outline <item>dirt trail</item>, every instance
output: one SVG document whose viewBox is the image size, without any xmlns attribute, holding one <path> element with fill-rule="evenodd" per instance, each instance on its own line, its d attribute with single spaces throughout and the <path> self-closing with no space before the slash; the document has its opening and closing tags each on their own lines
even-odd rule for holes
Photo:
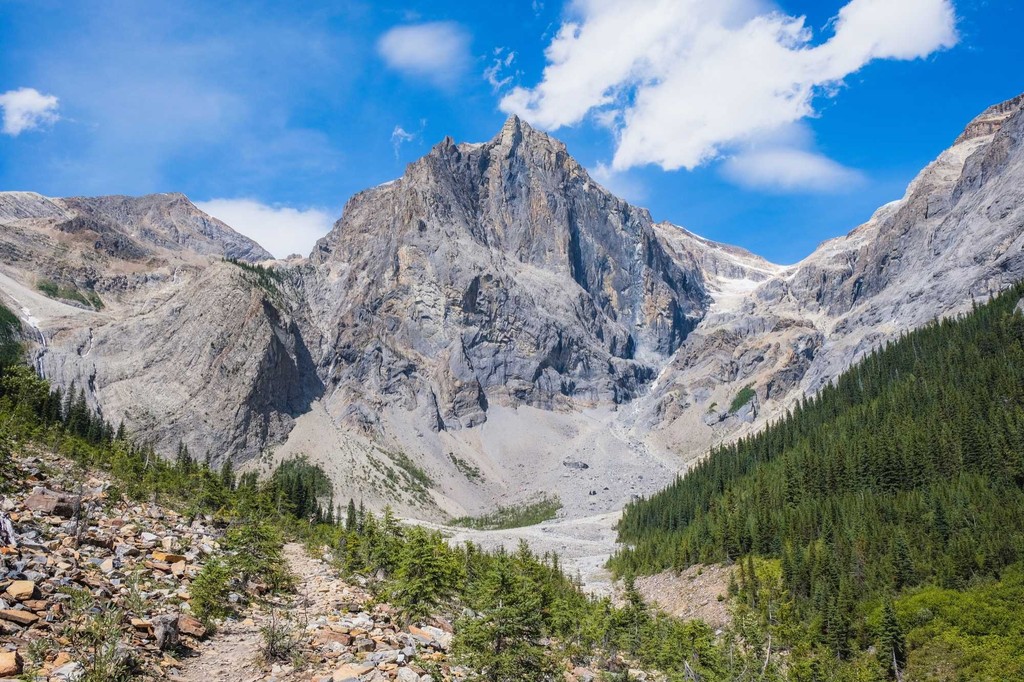
<svg viewBox="0 0 1024 682">
<path fill-rule="evenodd" d="M 183 660 L 179 675 L 173 678 L 179 682 L 213 682 L 219 680 L 230 680 L 238 682 L 254 682 L 265 679 L 290 680 L 293 672 L 286 666 L 265 667 L 259 657 L 263 639 L 260 629 L 271 620 L 271 611 L 267 608 L 252 609 L 242 621 L 226 621 L 211 638 L 205 642 L 194 657 Z M 325 562 L 309 556 L 301 544 L 289 543 L 284 546 L 284 556 L 296 581 L 296 592 L 272 607 L 306 621 L 335 612 L 337 606 L 335 597 L 348 593 L 348 587 Z"/>
</svg>

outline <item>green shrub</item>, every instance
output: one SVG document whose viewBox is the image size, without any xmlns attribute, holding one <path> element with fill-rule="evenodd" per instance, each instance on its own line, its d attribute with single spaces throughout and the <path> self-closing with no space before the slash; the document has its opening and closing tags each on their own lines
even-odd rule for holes
<svg viewBox="0 0 1024 682">
<path fill-rule="evenodd" d="M 215 620 L 226 617 L 234 612 L 229 600 L 231 589 L 230 583 L 232 576 L 232 570 L 221 558 L 213 558 L 205 564 L 192 583 L 190 590 L 192 598 L 190 602 L 193 614 L 209 627 L 213 626 Z"/>
<path fill-rule="evenodd" d="M 290 589 L 293 585 L 294 579 L 288 571 L 282 552 L 283 539 L 279 530 L 266 520 L 253 520 L 239 524 L 229 530 L 225 538 L 225 548 L 228 554 L 226 561 L 229 569 L 244 589 L 252 582 L 258 587 L 264 587 L 274 592 Z"/>
<path fill-rule="evenodd" d="M 51 298 L 72 301 L 80 303 L 98 310 L 102 309 L 104 306 L 103 302 L 95 291 L 89 290 L 83 292 L 74 286 L 62 285 L 52 281 L 46 280 L 42 280 L 37 283 L 38 290 Z"/>
<path fill-rule="evenodd" d="M 260 630 L 262 639 L 261 654 L 265 662 L 270 663 L 281 661 L 287 661 L 297 666 L 301 661 L 301 645 L 302 641 L 301 630 L 289 617 L 281 617 L 276 609 L 271 611 L 270 620 Z"/>
<path fill-rule="evenodd" d="M 752 400 L 755 396 L 755 392 L 751 383 L 742 388 L 734 398 L 730 405 L 729 412 L 734 413 L 740 410 Z"/>
<path fill-rule="evenodd" d="M 478 467 L 452 453 L 449 453 L 449 459 L 460 473 L 466 478 L 472 482 L 477 482 L 483 478 L 481 471 Z"/>
<path fill-rule="evenodd" d="M 124 612 L 108 605 L 97 605 L 92 595 L 86 590 L 69 588 L 62 590 L 68 597 L 69 614 L 61 630 L 61 637 L 67 640 L 74 654 L 74 659 L 83 666 L 85 673 L 79 682 L 120 682 L 132 679 L 135 666 L 125 645 L 125 634 L 122 629 L 124 618 Z"/>
</svg>

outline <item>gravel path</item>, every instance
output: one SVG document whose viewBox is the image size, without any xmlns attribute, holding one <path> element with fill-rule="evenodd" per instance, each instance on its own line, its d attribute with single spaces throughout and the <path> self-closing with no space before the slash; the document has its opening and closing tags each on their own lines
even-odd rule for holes
<svg viewBox="0 0 1024 682">
<path fill-rule="evenodd" d="M 260 655 L 263 639 L 260 629 L 271 620 L 271 610 L 263 608 L 254 610 L 242 621 L 226 621 L 198 652 L 197 656 L 185 660 L 177 679 L 181 682 L 212 682 L 218 680 L 231 680 L 235 682 L 253 682 L 269 679 L 309 679 L 308 673 L 300 677 L 293 676 L 287 666 L 265 667 Z M 303 546 L 297 543 L 289 543 L 284 546 L 284 555 L 290 570 L 296 580 L 296 591 L 275 608 L 303 621 L 307 621 L 336 612 L 337 600 L 349 591 L 347 584 L 340 580 L 325 562 L 310 557 Z"/>
</svg>

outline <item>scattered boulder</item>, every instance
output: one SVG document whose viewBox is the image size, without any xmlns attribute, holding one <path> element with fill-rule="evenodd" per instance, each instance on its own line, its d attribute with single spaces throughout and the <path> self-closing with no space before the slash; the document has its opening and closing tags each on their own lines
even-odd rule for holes
<svg viewBox="0 0 1024 682">
<path fill-rule="evenodd" d="M 0 546 L 6 547 L 17 547 L 17 534 L 6 510 L 0 513 Z"/>
<path fill-rule="evenodd" d="M 572 676 L 579 682 L 594 682 L 597 678 L 596 674 L 590 668 L 576 667 L 572 672 Z"/>
<path fill-rule="evenodd" d="M 21 657 L 17 651 L 0 651 L 0 678 L 13 677 L 21 674 L 23 663 Z"/>
<path fill-rule="evenodd" d="M 24 500 L 23 504 L 26 509 L 44 514 L 70 518 L 74 513 L 75 503 L 74 498 L 45 489 L 39 489 Z"/>
<path fill-rule="evenodd" d="M 162 563 L 173 564 L 186 561 L 186 557 L 181 555 L 159 550 L 155 550 L 152 554 L 154 560 Z"/>
<path fill-rule="evenodd" d="M 27 626 L 32 624 L 39 620 L 39 617 L 30 611 L 24 610 L 6 609 L 0 611 L 0 619 L 20 625 Z"/>
<path fill-rule="evenodd" d="M 16 580 L 7 587 L 7 594 L 13 599 L 17 601 L 22 602 L 32 599 L 39 593 L 36 585 L 33 581 L 27 580 Z"/>
<path fill-rule="evenodd" d="M 79 682 L 85 675 L 85 670 L 81 663 L 72 661 L 61 666 L 53 670 L 50 674 L 50 678 L 51 682 Z"/>
<path fill-rule="evenodd" d="M 396 679 L 399 682 L 419 682 L 421 676 L 407 667 L 401 667 L 397 670 Z"/>
<path fill-rule="evenodd" d="M 152 620 L 157 647 L 163 651 L 171 648 L 177 645 L 180 637 L 179 634 L 178 617 L 173 614 L 165 614 L 154 617 Z"/>
<path fill-rule="evenodd" d="M 342 666 L 335 670 L 332 678 L 332 682 L 358 682 L 360 677 L 369 673 L 374 670 L 374 666 L 366 664 L 356 663 L 351 663 Z"/>
<path fill-rule="evenodd" d="M 207 628 L 198 619 L 182 613 L 178 618 L 177 626 L 180 634 L 196 638 L 197 639 L 203 639 L 207 634 Z"/>
</svg>

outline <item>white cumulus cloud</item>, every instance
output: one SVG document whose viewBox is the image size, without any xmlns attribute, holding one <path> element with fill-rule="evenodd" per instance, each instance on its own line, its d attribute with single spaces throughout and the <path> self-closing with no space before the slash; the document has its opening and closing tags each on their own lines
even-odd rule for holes
<svg viewBox="0 0 1024 682">
<path fill-rule="evenodd" d="M 381 36 L 377 44 L 378 53 L 390 67 L 410 77 L 423 79 L 439 87 L 450 88 L 460 80 L 471 61 L 470 46 L 470 34 L 456 22 L 429 22 L 394 27 Z"/>
<path fill-rule="evenodd" d="M 321 209 L 299 209 L 283 206 L 265 204 L 253 199 L 232 199 L 219 198 L 195 203 L 202 211 L 221 220 L 239 232 L 256 241 L 276 257 L 281 258 L 294 254 L 309 255 L 317 240 L 328 233 L 334 221 L 331 213 Z"/>
<path fill-rule="evenodd" d="M 804 18 L 786 15 L 762 0 L 574 0 L 569 9 L 569 17 L 545 51 L 547 62 L 541 82 L 532 88 L 514 88 L 501 100 L 501 108 L 548 130 L 576 124 L 589 115 L 615 132 L 617 142 L 611 168 L 618 170 L 654 163 L 667 170 L 692 169 L 735 150 L 751 137 L 769 135 L 815 114 L 815 98 L 833 96 L 847 77 L 875 59 L 916 60 L 957 44 L 956 15 L 951 0 L 850 0 L 830 23 L 831 37 L 817 43 Z M 802 147 L 785 152 L 781 148 L 734 160 L 731 176 L 756 180 L 770 158 L 793 171 L 786 182 L 795 185 L 825 168 L 822 157 Z"/>
<path fill-rule="evenodd" d="M 3 110 L 2 133 L 12 136 L 17 136 L 23 132 L 43 127 L 59 120 L 58 109 L 59 101 L 56 96 L 44 94 L 33 88 L 22 87 L 16 90 L 11 90 L 0 94 L 0 106 Z"/>
</svg>

